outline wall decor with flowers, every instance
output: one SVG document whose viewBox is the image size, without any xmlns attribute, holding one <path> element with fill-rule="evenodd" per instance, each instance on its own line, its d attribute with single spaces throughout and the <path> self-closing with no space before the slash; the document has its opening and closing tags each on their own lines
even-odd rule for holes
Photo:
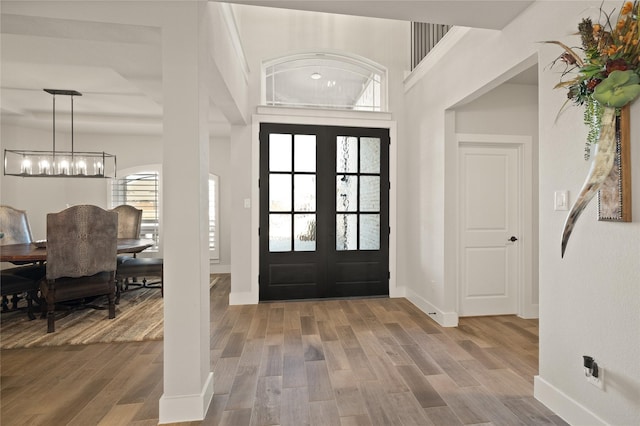
<svg viewBox="0 0 640 426">
<path fill-rule="evenodd" d="M 619 115 L 616 119 L 616 148 L 613 167 L 611 172 L 601 186 L 597 194 L 598 208 L 598 221 L 631 222 L 632 218 L 631 209 L 631 188 L 630 131 L 630 106 L 627 105 L 621 109 Z"/>
<path fill-rule="evenodd" d="M 588 175 L 578 196 L 570 210 L 564 226 L 561 245 L 561 256 L 564 257 L 568 241 L 576 221 L 593 197 L 599 192 L 599 219 L 631 221 L 630 203 L 629 148 L 629 106 L 640 94 L 640 38 L 639 25 L 640 3 L 636 0 L 624 2 L 615 20 L 615 10 L 608 12 L 600 6 L 597 24 L 590 18 L 585 18 L 578 24 L 578 31 L 581 38 L 581 47 L 572 48 L 559 41 L 547 41 L 562 47 L 564 51 L 553 64 L 560 61 L 566 65 L 560 81 L 555 87 L 567 89 L 567 100 L 563 106 L 572 103 L 584 108 L 584 122 L 589 128 L 585 150 L 585 158 L 592 161 Z M 595 153 L 591 159 L 591 147 L 595 143 Z"/>
</svg>

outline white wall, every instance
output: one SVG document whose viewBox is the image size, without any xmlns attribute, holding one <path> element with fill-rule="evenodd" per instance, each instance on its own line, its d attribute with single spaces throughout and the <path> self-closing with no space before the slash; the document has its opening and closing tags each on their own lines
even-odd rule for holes
<svg viewBox="0 0 640 426">
<path fill-rule="evenodd" d="M 230 154 L 230 139 L 227 137 L 215 137 L 211 137 L 210 152 L 210 169 L 211 173 L 218 175 L 219 179 L 218 205 L 219 209 L 218 234 L 220 251 L 219 252 L 219 261 L 217 265 L 212 265 L 212 272 L 230 272 L 231 258 L 231 225 L 232 221 L 231 196 L 231 185 Z"/>
<path fill-rule="evenodd" d="M 27 211 L 34 239 L 46 239 L 46 213 L 62 211 L 68 205 L 91 204 L 107 208 L 111 180 L 71 178 L 25 178 L 10 176 L 0 176 L 0 203 Z M 162 152 L 160 136 L 146 135 L 111 135 L 83 133 L 76 131 L 74 135 L 76 149 L 90 151 L 104 151 L 116 155 L 118 171 L 145 165 L 162 163 Z M 220 260 L 218 265 L 214 268 L 216 272 L 229 272 L 231 260 L 231 205 L 231 183 L 229 159 L 230 141 L 225 137 L 212 137 L 210 145 L 210 171 L 220 176 L 220 226 L 219 230 L 220 242 Z M 36 129 L 3 123 L 0 132 L 2 149 L 24 149 L 51 150 L 52 133 L 50 129 Z M 57 136 L 57 145 L 64 147 L 70 139 L 70 135 L 58 131 Z"/>
<path fill-rule="evenodd" d="M 533 145 L 533 216 L 533 256 L 531 268 L 531 300 L 533 305 L 538 305 L 539 288 L 538 283 L 538 245 L 537 241 L 538 231 L 538 108 L 538 85 L 529 85 L 505 83 L 469 103 L 455 109 L 455 121 L 456 133 L 473 134 L 499 134 L 532 136 Z M 530 307 L 529 311 L 536 311 Z"/>
<path fill-rule="evenodd" d="M 592 413 L 607 424 L 623 425 L 640 424 L 640 292 L 640 144 L 640 101 L 636 100 L 631 109 L 631 133 L 632 207 L 635 220 L 631 223 L 597 222 L 597 200 L 592 201 L 575 226 L 564 259 L 560 259 L 560 237 L 567 214 L 553 211 L 553 191 L 567 188 L 570 192 L 570 202 L 574 201 L 587 174 L 590 164 L 584 161 L 582 150 L 587 128 L 582 124 L 582 110 L 575 108 L 569 111 L 554 125 L 558 105 L 564 102 L 565 93 L 548 89 L 557 83 L 557 75 L 547 72 L 541 76 L 540 85 L 541 118 L 540 181 L 540 317 L 540 380 L 536 387 L 538 394 L 547 396 L 549 391 L 562 392 L 574 401 L 578 412 L 583 409 Z M 580 366 L 582 355 L 592 355 L 604 371 L 605 392 L 587 384 Z M 542 62 L 549 63 L 558 51 L 554 49 L 543 49 Z M 596 423 L 588 417 L 576 417 L 572 423 Z M 565 38 L 571 46 L 580 43 L 576 38 Z M 550 400 L 563 406 L 554 394 Z"/>
<path fill-rule="evenodd" d="M 513 84 L 505 83 L 469 103 L 456 108 L 456 133 L 463 133 L 503 134 L 532 136 L 537 141 L 538 129 L 538 85 Z"/>
<path fill-rule="evenodd" d="M 260 73 L 262 61 L 297 52 L 306 51 L 329 50 L 360 55 L 387 67 L 389 74 L 389 107 L 394 120 L 401 121 L 403 116 L 402 87 L 402 78 L 409 65 L 409 23 L 398 21 L 247 6 L 236 6 L 235 10 L 250 71 L 249 84 L 249 104 L 251 113 L 255 113 L 260 101 Z M 252 179 L 252 138 L 257 137 L 249 126 L 234 126 L 231 139 L 231 165 L 233 176 L 233 191 L 231 205 L 234 212 L 232 230 L 232 282 L 231 303 L 255 303 L 257 276 L 251 276 L 249 265 L 258 260 L 251 256 L 251 239 L 257 237 L 257 229 L 252 228 L 250 209 L 244 209 L 244 199 L 252 199 L 252 193 L 257 187 L 257 179 Z M 398 144 L 402 143 L 402 133 L 398 131 Z"/>
<path fill-rule="evenodd" d="M 228 3 L 208 2 L 208 10 L 210 22 L 209 31 L 209 45 L 211 61 L 209 73 L 210 96 L 231 124 L 246 124 L 249 120 L 247 116 L 248 112 L 248 90 L 247 81 L 249 70 L 240 39 L 233 5 Z"/>
<path fill-rule="evenodd" d="M 232 259 L 231 270 L 231 288 L 230 303 L 251 303 L 247 296 L 238 296 L 233 294 L 242 294 L 249 295 L 251 291 L 251 284 L 252 280 L 251 273 L 251 234 L 252 230 L 250 209 L 244 207 L 244 199 L 251 199 L 251 126 L 232 126 L 231 134 L 230 161 L 232 172 L 231 181 L 231 210 L 233 214 L 231 221 L 231 233 L 233 241 L 231 243 L 231 255 Z"/>
<path fill-rule="evenodd" d="M 640 261 L 640 226 L 638 222 L 622 224 L 596 222 L 594 204 L 584 213 L 574 232 L 564 259 L 560 259 L 560 236 L 566 213 L 553 211 L 553 190 L 568 189 L 573 196 L 578 192 L 588 168 L 581 155 L 585 132 L 580 109 L 573 109 L 555 122 L 556 114 L 567 95 L 561 90 L 553 90 L 560 73 L 547 67 L 561 52 L 557 46 L 539 44 L 539 40 L 561 39 L 575 46 L 580 41 L 566 37 L 574 32 L 583 12 L 590 6 L 597 8 L 600 2 L 536 2 L 503 31 L 469 30 L 452 49 L 407 86 L 406 101 L 409 135 L 405 152 L 407 180 L 399 185 L 407 190 L 399 195 L 401 205 L 416 207 L 406 215 L 406 228 L 399 244 L 399 259 L 403 259 L 408 293 L 412 298 L 421 298 L 445 312 L 455 309 L 455 282 L 448 275 L 452 259 L 446 240 L 455 235 L 455 226 L 447 218 L 447 208 L 455 205 L 450 198 L 455 193 L 450 171 L 455 169 L 456 152 L 446 118 L 450 107 L 486 92 L 508 79 L 510 70 L 524 65 L 540 52 L 539 114 L 540 324 L 540 372 L 535 385 L 535 395 L 571 424 L 640 424 L 640 323 Z M 605 391 L 600 391 L 586 382 L 581 365 L 584 354 L 592 355 L 605 369 Z M 639 177 L 640 153 L 633 149 L 634 199 L 640 196 Z M 632 142 L 640 139 L 640 126 L 636 121 L 632 127 Z M 631 115 L 638 118 L 640 105 L 636 101 Z M 609 9 L 621 6 L 617 1 L 604 4 Z"/>
</svg>

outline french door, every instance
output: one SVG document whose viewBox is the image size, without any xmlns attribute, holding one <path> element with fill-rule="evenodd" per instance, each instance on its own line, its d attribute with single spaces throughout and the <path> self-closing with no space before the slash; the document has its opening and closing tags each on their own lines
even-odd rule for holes
<svg viewBox="0 0 640 426">
<path fill-rule="evenodd" d="M 262 123 L 260 132 L 260 300 L 280 300 L 314 298 L 388 295 L 389 278 L 389 129 L 277 124 Z"/>
</svg>

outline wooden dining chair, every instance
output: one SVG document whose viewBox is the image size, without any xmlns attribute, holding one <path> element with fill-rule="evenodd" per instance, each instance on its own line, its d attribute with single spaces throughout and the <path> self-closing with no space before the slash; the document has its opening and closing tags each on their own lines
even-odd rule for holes
<svg viewBox="0 0 640 426">
<path fill-rule="evenodd" d="M 59 302 L 84 299 L 95 296 L 107 295 L 108 301 L 109 319 L 115 318 L 115 279 L 117 248 L 118 215 L 114 212 L 108 211 L 92 205 L 81 205 L 71 207 L 59 213 L 47 214 L 47 258 L 46 279 L 41 283 L 40 290 L 46 304 L 48 324 L 47 333 L 55 332 L 55 305 Z"/>
</svg>

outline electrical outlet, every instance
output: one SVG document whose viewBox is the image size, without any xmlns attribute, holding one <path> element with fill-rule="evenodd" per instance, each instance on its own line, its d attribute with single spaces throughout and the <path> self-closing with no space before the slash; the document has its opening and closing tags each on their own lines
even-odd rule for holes
<svg viewBox="0 0 640 426">
<path fill-rule="evenodd" d="M 598 377 L 591 376 L 587 376 L 586 378 L 589 383 L 601 390 L 604 390 L 604 368 L 602 368 L 599 364 L 598 367 Z"/>
</svg>

